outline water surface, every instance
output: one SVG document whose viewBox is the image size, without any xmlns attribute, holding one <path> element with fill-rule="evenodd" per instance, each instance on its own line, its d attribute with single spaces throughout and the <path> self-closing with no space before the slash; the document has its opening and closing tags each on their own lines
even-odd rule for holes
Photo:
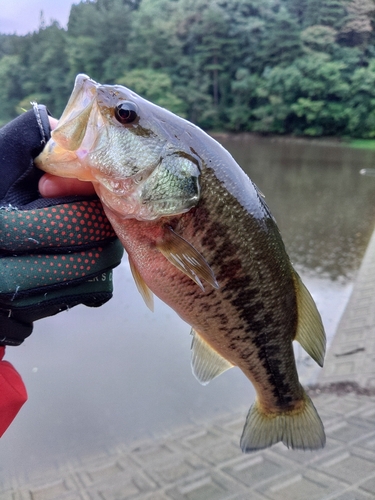
<svg viewBox="0 0 375 500">
<path fill-rule="evenodd" d="M 292 260 L 302 273 L 332 280 L 351 281 L 359 265 L 371 235 L 375 222 L 375 178 L 358 175 L 361 168 L 370 168 L 375 165 L 375 152 L 370 150 L 360 150 L 333 143 L 303 140 L 269 139 L 243 135 L 221 138 L 221 142 L 232 154 L 265 195 L 266 201 L 275 217 Z"/>
</svg>

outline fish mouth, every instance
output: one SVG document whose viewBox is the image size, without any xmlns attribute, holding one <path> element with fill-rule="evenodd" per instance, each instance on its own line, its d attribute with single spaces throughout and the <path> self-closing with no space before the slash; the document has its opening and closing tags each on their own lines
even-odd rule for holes
<svg viewBox="0 0 375 500">
<path fill-rule="evenodd" d="M 87 75 L 85 74 L 78 74 L 76 77 L 74 86 L 73 91 L 71 95 L 71 99 L 69 99 L 68 103 L 69 105 L 69 101 L 73 98 L 74 100 L 75 95 L 84 92 L 90 91 L 94 89 L 96 89 L 101 86 Z"/>
<path fill-rule="evenodd" d="M 85 110 L 86 108 L 91 107 L 97 95 L 98 84 L 85 74 L 80 74 L 76 76 L 74 88 L 62 115 L 59 120 L 59 124 L 64 124 L 73 120 Z M 55 130 L 59 129 L 59 125 L 58 125 Z"/>
<path fill-rule="evenodd" d="M 87 134 L 87 129 L 90 123 L 90 116 L 95 103 L 98 84 L 85 74 L 79 74 L 76 78 L 74 87 L 72 93 L 55 129 L 51 132 L 51 137 L 43 151 L 34 161 L 37 167 L 52 174 L 64 177 L 77 177 L 86 180 L 92 180 L 88 174 L 88 170 L 81 167 L 79 158 L 77 154 L 84 140 L 93 140 L 92 133 Z M 80 156 L 84 156 L 83 151 Z"/>
</svg>

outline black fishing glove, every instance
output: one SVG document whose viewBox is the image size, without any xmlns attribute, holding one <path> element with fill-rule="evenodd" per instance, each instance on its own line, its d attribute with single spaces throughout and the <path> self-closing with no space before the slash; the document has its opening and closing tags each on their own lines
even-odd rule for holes
<svg viewBox="0 0 375 500">
<path fill-rule="evenodd" d="M 33 165 L 33 160 L 42 150 L 51 135 L 46 106 L 33 104 L 33 108 L 0 129 L 0 345 L 19 345 L 32 331 L 33 321 L 52 315 L 81 303 L 88 306 L 100 306 L 112 297 L 112 269 L 120 263 L 123 249 L 109 223 L 97 198 L 71 196 L 63 198 L 42 198 L 38 191 L 38 182 L 43 173 Z"/>
</svg>

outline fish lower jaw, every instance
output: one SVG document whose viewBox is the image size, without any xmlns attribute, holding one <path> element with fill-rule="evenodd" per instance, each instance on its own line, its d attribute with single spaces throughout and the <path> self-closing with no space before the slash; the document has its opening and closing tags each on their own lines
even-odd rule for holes
<svg viewBox="0 0 375 500">
<path fill-rule="evenodd" d="M 95 182 L 95 178 L 92 174 L 90 169 L 86 168 L 78 159 L 76 153 L 72 151 L 65 151 L 59 155 L 55 155 L 54 151 L 50 152 L 45 149 L 39 156 L 34 159 L 34 164 L 41 170 L 52 175 L 60 177 L 76 179 L 88 182 Z"/>
</svg>

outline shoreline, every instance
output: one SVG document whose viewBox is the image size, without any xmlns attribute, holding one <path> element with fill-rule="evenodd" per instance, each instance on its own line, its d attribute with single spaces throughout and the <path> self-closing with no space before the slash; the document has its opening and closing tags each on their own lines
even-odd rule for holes
<svg viewBox="0 0 375 500">
<path fill-rule="evenodd" d="M 356 149 L 360 149 L 375 150 L 375 139 L 370 139 L 350 138 L 337 136 L 315 137 L 304 136 L 263 134 L 254 132 L 241 132 L 219 131 L 207 131 L 208 134 L 218 141 L 223 140 L 244 141 L 248 142 L 252 141 L 267 140 L 271 142 L 278 143 L 284 142 L 287 143 L 316 144 L 330 146 L 348 147 Z"/>
</svg>

